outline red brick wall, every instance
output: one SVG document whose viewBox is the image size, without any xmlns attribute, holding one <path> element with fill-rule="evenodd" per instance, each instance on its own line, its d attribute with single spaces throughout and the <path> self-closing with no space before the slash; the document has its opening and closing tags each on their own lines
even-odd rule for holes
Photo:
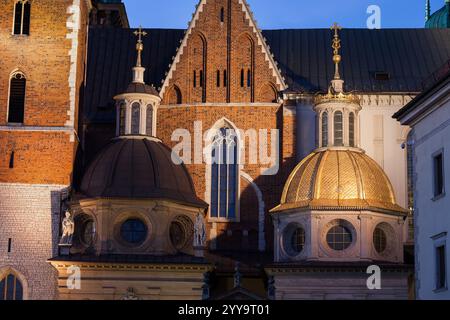
<svg viewBox="0 0 450 320">
<path fill-rule="evenodd" d="M 6 126 L 9 83 L 10 73 L 18 69 L 27 76 L 24 127 L 63 127 L 70 118 L 68 113 L 70 109 L 69 84 L 69 73 L 71 65 L 69 53 L 72 46 L 72 40 L 66 37 L 73 29 L 68 29 L 66 24 L 70 15 L 67 11 L 73 0 L 41 0 L 32 2 L 30 32 L 30 36 L 20 36 L 12 35 L 14 1 L 1 0 L 0 5 L 0 43 L 2 44 L 0 70 L 0 126 Z M 73 156 L 76 145 L 69 141 L 70 135 L 63 132 L 55 133 L 27 131 L 11 132 L 0 130 L 0 182 L 70 184 L 73 165 Z M 77 65 L 76 98 L 75 104 L 77 109 L 79 92 L 83 79 L 86 36 L 87 9 L 85 0 L 81 0 L 81 27 L 78 40 L 79 45 Z M 16 156 L 15 169 L 8 169 L 10 153 L 14 149 Z M 77 110 L 75 110 L 74 124 L 76 130 Z"/>
</svg>

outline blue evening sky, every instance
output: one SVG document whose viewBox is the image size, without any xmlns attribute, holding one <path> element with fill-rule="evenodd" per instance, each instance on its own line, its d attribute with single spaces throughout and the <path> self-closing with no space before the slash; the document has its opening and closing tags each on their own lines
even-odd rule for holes
<svg viewBox="0 0 450 320">
<path fill-rule="evenodd" d="M 335 21 L 347 28 L 366 28 L 366 21 L 368 16 L 366 12 L 369 5 L 378 5 L 381 9 L 381 28 L 420 28 L 424 27 L 425 7 L 425 0 L 247 0 L 256 17 L 259 27 L 263 29 L 298 28 L 328 28 Z M 131 26 L 136 27 L 140 25 L 147 28 L 181 28 L 185 29 L 199 0 L 123 0 L 126 6 Z M 443 6 L 446 0 L 431 0 L 432 12 Z"/>
</svg>

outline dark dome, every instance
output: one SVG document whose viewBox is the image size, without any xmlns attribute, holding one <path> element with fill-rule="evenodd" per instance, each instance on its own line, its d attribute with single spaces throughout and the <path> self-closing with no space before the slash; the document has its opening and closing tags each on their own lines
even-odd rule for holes
<svg viewBox="0 0 450 320">
<path fill-rule="evenodd" d="M 159 97 L 159 94 L 156 89 L 152 86 L 147 85 L 143 83 L 132 82 L 127 88 L 126 92 L 124 93 L 142 93 L 147 94 L 154 95 Z"/>
<path fill-rule="evenodd" d="M 171 150 L 158 139 L 146 137 L 115 138 L 104 148 L 97 155 L 84 174 L 81 186 L 81 193 L 88 197 L 99 198 L 166 199 L 199 207 L 207 207 L 206 203 L 197 197 L 191 178 L 184 164 L 180 165 L 174 164 L 171 158 Z"/>
<path fill-rule="evenodd" d="M 450 28 L 450 2 L 446 2 L 446 4 L 440 9 L 431 15 L 431 17 L 426 21 L 426 25 L 425 27 L 429 29 L 438 28 Z"/>
</svg>

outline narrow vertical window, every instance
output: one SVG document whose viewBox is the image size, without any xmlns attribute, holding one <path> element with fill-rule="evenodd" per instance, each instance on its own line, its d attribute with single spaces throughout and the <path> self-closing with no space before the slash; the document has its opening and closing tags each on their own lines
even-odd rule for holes
<svg viewBox="0 0 450 320">
<path fill-rule="evenodd" d="M 119 135 L 121 136 L 125 135 L 126 121 L 126 104 L 124 103 L 122 103 L 119 108 Z"/>
<path fill-rule="evenodd" d="M 223 6 L 220 11 L 220 20 L 222 24 L 224 22 L 225 14 Z"/>
<path fill-rule="evenodd" d="M 216 79 L 216 86 L 219 87 L 220 87 L 220 77 L 221 79 L 220 74 L 220 70 L 217 70 Z"/>
<path fill-rule="evenodd" d="M 14 21 L 13 34 L 18 35 L 29 35 L 30 28 L 31 12 L 31 5 L 29 1 L 25 0 L 20 0 L 15 4 L 14 15 Z"/>
<path fill-rule="evenodd" d="M 251 87 L 252 80 L 251 77 L 251 71 L 249 68 L 247 71 L 247 87 Z"/>
<path fill-rule="evenodd" d="M 197 75 L 195 69 L 193 72 L 193 87 L 196 88 L 197 86 Z"/>
<path fill-rule="evenodd" d="M 204 85 L 204 77 L 203 70 L 200 70 L 200 87 L 203 87 Z"/>
<path fill-rule="evenodd" d="M 12 249 L 12 238 L 9 238 L 8 241 L 8 253 L 11 253 Z"/>
<path fill-rule="evenodd" d="M 147 107 L 146 122 L 146 133 L 148 136 L 152 136 L 153 134 L 153 109 L 152 105 L 148 105 Z"/>
<path fill-rule="evenodd" d="M 446 288 L 446 260 L 445 245 L 441 245 L 441 246 L 436 247 L 436 254 L 435 252 L 436 258 L 436 289 L 442 289 Z"/>
<path fill-rule="evenodd" d="M 131 113 L 131 134 L 134 135 L 139 135 L 140 133 L 140 104 L 136 102 L 137 103 L 133 103 Z"/>
<path fill-rule="evenodd" d="M 22 22 L 23 8 L 23 4 L 20 0 L 19 2 L 17 2 L 15 6 L 14 23 L 14 32 L 12 32 L 16 35 L 20 35 L 22 31 Z"/>
<path fill-rule="evenodd" d="M 244 87 L 244 80 L 245 82 L 244 77 L 244 69 L 241 69 L 240 79 L 240 83 L 241 87 Z"/>
<path fill-rule="evenodd" d="M 227 87 L 228 85 L 227 71 L 225 70 L 224 69 L 223 75 L 223 79 L 224 87 Z"/>
<path fill-rule="evenodd" d="M 26 81 L 25 77 L 22 73 L 18 72 L 11 77 L 10 82 L 9 102 L 8 115 L 8 123 L 23 123 L 24 121 L 25 94 L 26 86 Z"/>
<path fill-rule="evenodd" d="M 353 112 L 349 114 L 349 145 L 352 147 L 356 146 L 355 145 L 355 116 Z"/>
<path fill-rule="evenodd" d="M 334 145 L 337 146 L 343 146 L 343 115 L 341 111 L 337 111 L 334 115 Z"/>
<path fill-rule="evenodd" d="M 29 35 L 30 28 L 31 10 L 31 6 L 29 2 L 30 1 L 25 1 L 23 7 L 23 15 L 22 30 L 22 34 L 27 35 Z"/>
<path fill-rule="evenodd" d="M 322 147 L 327 147 L 328 145 L 328 114 L 329 113 L 325 112 L 322 115 L 322 125 L 321 123 L 322 129 Z"/>
<path fill-rule="evenodd" d="M 14 168 L 14 163 L 15 153 L 13 150 L 10 155 L 9 168 L 12 169 Z"/>
<path fill-rule="evenodd" d="M 228 219 L 232 220 L 236 218 L 237 179 L 238 177 L 238 160 L 237 137 L 234 130 L 227 128 L 221 128 L 213 140 L 211 174 L 211 217 Z"/>
<path fill-rule="evenodd" d="M 443 156 L 442 152 L 434 156 L 433 162 L 434 176 L 434 196 L 436 197 L 440 196 L 444 194 L 444 177 Z"/>
</svg>

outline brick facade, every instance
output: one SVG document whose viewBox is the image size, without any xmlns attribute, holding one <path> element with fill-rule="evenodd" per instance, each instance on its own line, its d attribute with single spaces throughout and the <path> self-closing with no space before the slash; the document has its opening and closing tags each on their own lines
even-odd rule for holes
<svg viewBox="0 0 450 320">
<path fill-rule="evenodd" d="M 47 259 L 55 255 L 59 235 L 61 195 L 61 190 L 66 189 L 71 185 L 74 157 L 77 146 L 76 139 L 78 105 L 83 87 L 89 0 L 47 0 L 31 1 L 30 35 L 12 35 L 15 0 L 1 0 L 0 5 L 0 42 L 2 46 L 0 70 L 0 269 L 0 275 L 10 270 L 23 278 L 24 298 L 37 299 L 53 299 L 56 294 L 56 271 L 47 263 Z M 27 82 L 26 87 L 24 121 L 22 125 L 11 125 L 7 123 L 7 112 L 10 74 L 18 70 L 26 76 Z M 11 240 L 11 249 L 8 253 L 8 244 Z"/>
<path fill-rule="evenodd" d="M 246 252 L 257 252 L 262 249 L 260 234 L 264 237 L 265 246 L 270 253 L 272 246 L 272 225 L 267 212 L 279 202 L 286 175 L 293 166 L 282 164 L 294 157 L 295 113 L 284 113 L 282 105 L 277 102 L 277 92 L 282 89 L 274 71 L 277 67 L 268 59 L 264 41 L 252 26 L 252 17 L 246 13 L 245 3 L 238 0 L 213 0 L 200 3 L 190 27 L 162 90 L 163 103 L 158 112 L 157 136 L 172 148 L 179 142 L 171 141 L 171 135 L 177 129 L 182 128 L 191 132 L 193 141 L 194 123 L 201 121 L 203 134 L 222 119 L 234 124 L 238 130 L 269 130 L 269 148 L 264 152 L 271 153 L 270 129 L 278 129 L 282 143 L 279 149 L 280 155 L 280 169 L 277 174 L 266 176 L 261 174 L 261 170 L 269 166 L 259 163 L 250 165 L 248 152 L 250 145 L 249 138 L 242 141 L 246 153 L 245 164 L 241 168 L 241 172 L 248 175 L 257 188 L 261 191 L 264 210 L 263 227 L 261 223 L 260 206 L 254 186 L 241 174 L 238 193 L 239 201 L 239 222 L 209 221 L 208 232 L 211 249 L 234 251 L 238 254 Z M 187 166 L 195 185 L 198 196 L 208 202 L 208 191 L 210 187 L 207 164 L 191 164 Z M 192 146 L 192 155 L 196 151 Z"/>
</svg>

